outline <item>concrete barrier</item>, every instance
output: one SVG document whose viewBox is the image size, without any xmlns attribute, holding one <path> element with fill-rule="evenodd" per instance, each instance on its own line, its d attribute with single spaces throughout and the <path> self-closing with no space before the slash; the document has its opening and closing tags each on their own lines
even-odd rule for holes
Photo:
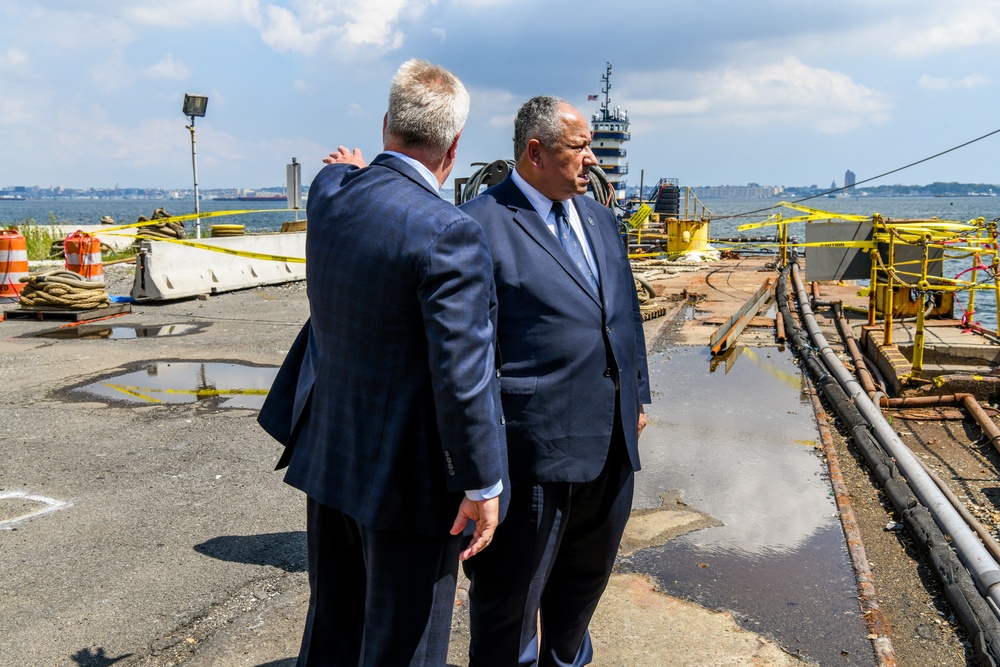
<svg viewBox="0 0 1000 667">
<path fill-rule="evenodd" d="M 249 236 L 210 238 L 189 242 L 221 249 L 218 251 L 165 241 L 141 240 L 131 296 L 138 301 L 168 300 L 218 293 L 266 285 L 305 280 L 305 262 L 285 262 L 280 258 L 304 258 L 306 232 L 292 232 Z M 240 256 L 240 252 L 264 254 L 273 258 L 264 259 Z"/>
</svg>

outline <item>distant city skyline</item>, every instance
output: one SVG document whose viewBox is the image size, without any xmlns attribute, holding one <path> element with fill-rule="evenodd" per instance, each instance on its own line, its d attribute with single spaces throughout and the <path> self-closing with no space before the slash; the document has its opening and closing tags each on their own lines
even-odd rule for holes
<svg viewBox="0 0 1000 667">
<path fill-rule="evenodd" d="M 790 193 L 798 195 L 842 191 L 848 194 L 861 193 L 865 195 L 884 193 L 913 195 L 922 192 L 935 195 L 946 194 L 955 196 L 978 195 L 994 195 L 993 188 L 1000 192 L 1000 184 L 945 182 L 938 181 L 925 184 L 898 184 L 855 187 L 851 170 L 846 171 L 843 187 L 833 181 L 828 189 L 817 184 L 784 186 L 764 185 L 753 182 L 742 185 L 694 185 L 688 186 L 699 198 L 775 198 Z M 21 196 L 32 199 L 71 198 L 148 199 L 170 199 L 193 201 L 193 188 L 135 188 L 129 187 L 107 188 L 67 188 L 60 186 L 17 186 L 13 187 L 0 187 L 0 197 Z M 271 185 L 252 188 L 199 188 L 199 198 L 205 200 L 222 197 L 286 194 L 284 185 Z M 638 192 L 639 185 L 626 184 L 626 190 L 630 195 Z M 442 193 L 454 193 L 453 180 L 441 189 Z M 654 188 L 654 184 L 644 185 L 647 195 Z M 302 190 L 304 197 L 308 192 L 308 185 L 304 185 Z"/>
</svg>

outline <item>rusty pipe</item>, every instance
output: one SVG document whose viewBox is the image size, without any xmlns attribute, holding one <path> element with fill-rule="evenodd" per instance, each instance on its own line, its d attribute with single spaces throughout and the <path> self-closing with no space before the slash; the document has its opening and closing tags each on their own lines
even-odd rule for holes
<svg viewBox="0 0 1000 667">
<path fill-rule="evenodd" d="M 950 406 L 961 405 L 976 422 L 985 436 L 996 450 L 1000 453 L 1000 429 L 997 425 L 984 410 L 974 395 L 966 393 L 960 393 L 951 395 L 927 396 L 883 399 L 880 403 L 882 407 L 897 408 Z"/>
<path fill-rule="evenodd" d="M 833 307 L 835 323 L 847 350 L 850 355 L 855 366 L 856 373 L 866 393 L 871 396 L 879 390 L 872 375 L 869 370 L 855 338 L 846 319 L 843 315 L 842 304 L 838 302 Z"/>
<path fill-rule="evenodd" d="M 1000 429 L 993 421 L 978 402 L 976 398 L 971 394 L 958 394 L 955 396 L 961 396 L 962 404 L 977 422 L 981 429 L 995 449 L 1000 453 Z"/>
</svg>

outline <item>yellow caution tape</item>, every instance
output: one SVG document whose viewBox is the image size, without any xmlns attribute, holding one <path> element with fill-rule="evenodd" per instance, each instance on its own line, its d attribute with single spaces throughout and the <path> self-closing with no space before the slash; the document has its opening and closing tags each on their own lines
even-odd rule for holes
<svg viewBox="0 0 1000 667">
<path fill-rule="evenodd" d="M 305 263 L 305 257 L 292 257 L 273 255 L 233 249 L 210 245 L 194 241 L 156 237 L 149 237 L 136 235 L 135 239 L 173 243 L 199 249 L 247 258 L 291 263 Z"/>
<path fill-rule="evenodd" d="M 183 395 L 192 395 L 198 397 L 210 397 L 244 395 L 267 395 L 270 389 L 163 389 L 128 386 L 111 383 L 102 383 L 107 387 L 136 398 L 149 402 L 159 403 L 164 401 L 147 394 L 152 393 Z"/>
<path fill-rule="evenodd" d="M 137 387 L 128 387 L 111 383 L 103 383 L 105 386 L 130 396 L 149 402 L 162 402 L 161 400 L 141 393 L 142 389 Z"/>
<path fill-rule="evenodd" d="M 159 225 L 174 222 L 183 222 L 189 220 L 259 213 L 287 213 L 296 209 L 264 209 L 260 210 L 243 210 L 223 211 L 203 212 L 195 214 L 189 214 L 157 218 L 152 220 L 135 222 L 131 224 L 103 227 L 97 233 L 103 234 L 116 231 L 154 225 Z"/>
</svg>

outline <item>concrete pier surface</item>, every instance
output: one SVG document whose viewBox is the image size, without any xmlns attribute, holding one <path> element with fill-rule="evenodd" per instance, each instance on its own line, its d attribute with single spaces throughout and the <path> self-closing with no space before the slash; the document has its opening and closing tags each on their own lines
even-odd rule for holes
<svg viewBox="0 0 1000 667">
<path fill-rule="evenodd" d="M 289 667 L 295 662 L 309 592 L 305 568 L 305 499 L 272 470 L 281 450 L 257 427 L 255 404 L 308 313 L 303 283 L 151 305 L 134 305 L 130 314 L 76 328 L 58 320 L 8 319 L 0 324 L 0 440 L 5 462 L 0 469 L 0 651 L 0 665 L 157 665 Z M 715 320 L 729 316 L 767 276 L 764 260 L 710 263 L 656 282 L 659 307 L 668 313 L 645 324 L 656 395 L 642 443 L 645 469 L 638 474 L 636 501 L 616 571 L 594 619 L 595 665 L 874 665 L 830 488 L 811 405 L 790 354 L 776 345 L 772 328 L 750 327 L 726 359 L 711 361 L 705 349 Z M 893 590 L 927 611 L 929 628 L 903 624 L 904 632 L 919 636 L 912 652 L 934 662 L 901 662 L 910 666 L 967 664 L 962 638 L 939 613 L 916 559 L 898 573 L 908 584 Z M 465 665 L 468 633 L 466 597 L 460 581 L 449 664 Z M 857 471 L 850 480 L 873 505 L 871 527 L 879 524 L 877 493 Z M 886 552 L 906 550 L 894 533 Z M 96 337 L 70 336 L 71 327 Z"/>
</svg>

